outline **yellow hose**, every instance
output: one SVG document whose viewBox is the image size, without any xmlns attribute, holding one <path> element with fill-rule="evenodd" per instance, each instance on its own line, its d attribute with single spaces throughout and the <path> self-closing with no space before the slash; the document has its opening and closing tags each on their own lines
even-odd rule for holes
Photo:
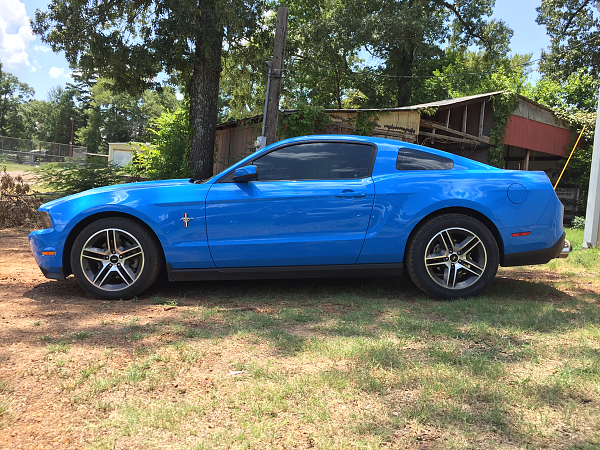
<svg viewBox="0 0 600 450">
<path fill-rule="evenodd" d="M 584 125 L 578 137 L 574 146 L 566 163 L 557 181 L 554 186 L 555 191 L 563 175 L 578 144 L 581 138 L 586 127 L 585 125 Z"/>
</svg>

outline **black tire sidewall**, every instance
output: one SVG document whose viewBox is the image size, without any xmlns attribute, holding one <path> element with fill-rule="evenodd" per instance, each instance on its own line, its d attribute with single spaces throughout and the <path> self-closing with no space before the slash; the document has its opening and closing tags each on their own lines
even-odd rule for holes
<svg viewBox="0 0 600 450">
<path fill-rule="evenodd" d="M 77 236 L 72 247 L 70 257 L 71 269 L 76 280 L 81 287 L 96 297 L 103 299 L 127 299 L 139 294 L 149 288 L 155 281 L 162 265 L 162 261 L 155 238 L 141 225 L 130 219 L 122 217 L 107 217 L 96 221 L 85 227 Z M 144 266 L 140 275 L 131 285 L 124 289 L 117 291 L 106 291 L 98 288 L 89 281 L 83 272 L 80 261 L 80 256 L 84 245 L 91 236 L 99 231 L 108 228 L 112 228 L 124 230 L 134 236 L 140 244 L 144 253 Z"/>
<path fill-rule="evenodd" d="M 406 258 L 409 275 L 415 284 L 423 291 L 437 298 L 449 299 L 476 296 L 485 290 L 491 283 L 496 275 L 499 263 L 499 252 L 497 242 L 488 228 L 478 220 L 472 217 L 460 214 L 447 214 L 430 219 L 419 228 L 409 243 Z M 479 237 L 485 248 L 487 256 L 487 264 L 483 274 L 477 282 L 467 288 L 457 290 L 447 289 L 435 282 L 430 276 L 426 268 L 424 258 L 427 246 L 432 238 L 438 233 L 446 228 L 462 228 L 470 231 Z"/>
</svg>

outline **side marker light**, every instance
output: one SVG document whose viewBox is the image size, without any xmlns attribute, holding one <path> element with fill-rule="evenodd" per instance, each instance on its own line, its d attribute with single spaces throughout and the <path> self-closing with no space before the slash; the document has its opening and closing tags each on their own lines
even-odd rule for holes
<svg viewBox="0 0 600 450">
<path fill-rule="evenodd" d="M 531 233 L 529 230 L 528 232 L 524 232 L 512 233 L 513 238 L 514 237 L 518 237 L 530 235 Z"/>
<path fill-rule="evenodd" d="M 44 256 L 54 256 L 56 252 L 54 251 L 43 251 L 40 253 Z"/>
</svg>

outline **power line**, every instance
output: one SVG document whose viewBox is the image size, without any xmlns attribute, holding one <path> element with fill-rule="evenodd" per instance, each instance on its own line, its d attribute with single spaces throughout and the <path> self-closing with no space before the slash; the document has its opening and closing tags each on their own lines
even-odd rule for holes
<svg viewBox="0 0 600 450">
<path fill-rule="evenodd" d="M 371 76 L 381 78 L 404 79 L 422 79 L 445 78 L 452 78 L 457 77 L 490 74 L 497 72 L 505 68 L 506 67 L 500 67 L 496 68 L 493 68 L 486 71 L 461 73 L 457 74 L 437 75 L 413 76 L 380 74 L 366 71 L 362 72 L 356 72 L 349 69 L 343 69 L 342 71 L 350 75 Z M 340 70 L 340 67 L 329 66 L 323 65 L 299 55 L 293 55 L 291 57 L 324 69 L 335 70 Z M 527 66 L 535 63 L 541 61 L 541 57 L 524 63 L 508 66 L 508 68 L 514 68 Z M 534 69 L 533 71 L 538 71 Z"/>
</svg>

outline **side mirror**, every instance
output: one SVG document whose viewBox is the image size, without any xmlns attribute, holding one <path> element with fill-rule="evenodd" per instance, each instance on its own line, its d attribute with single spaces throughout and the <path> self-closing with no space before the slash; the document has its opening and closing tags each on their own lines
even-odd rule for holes
<svg viewBox="0 0 600 450">
<path fill-rule="evenodd" d="M 245 166 L 235 169 L 235 175 L 232 180 L 237 183 L 247 182 L 253 180 L 258 180 L 257 167 L 254 165 L 248 165 L 250 166 Z"/>
</svg>

